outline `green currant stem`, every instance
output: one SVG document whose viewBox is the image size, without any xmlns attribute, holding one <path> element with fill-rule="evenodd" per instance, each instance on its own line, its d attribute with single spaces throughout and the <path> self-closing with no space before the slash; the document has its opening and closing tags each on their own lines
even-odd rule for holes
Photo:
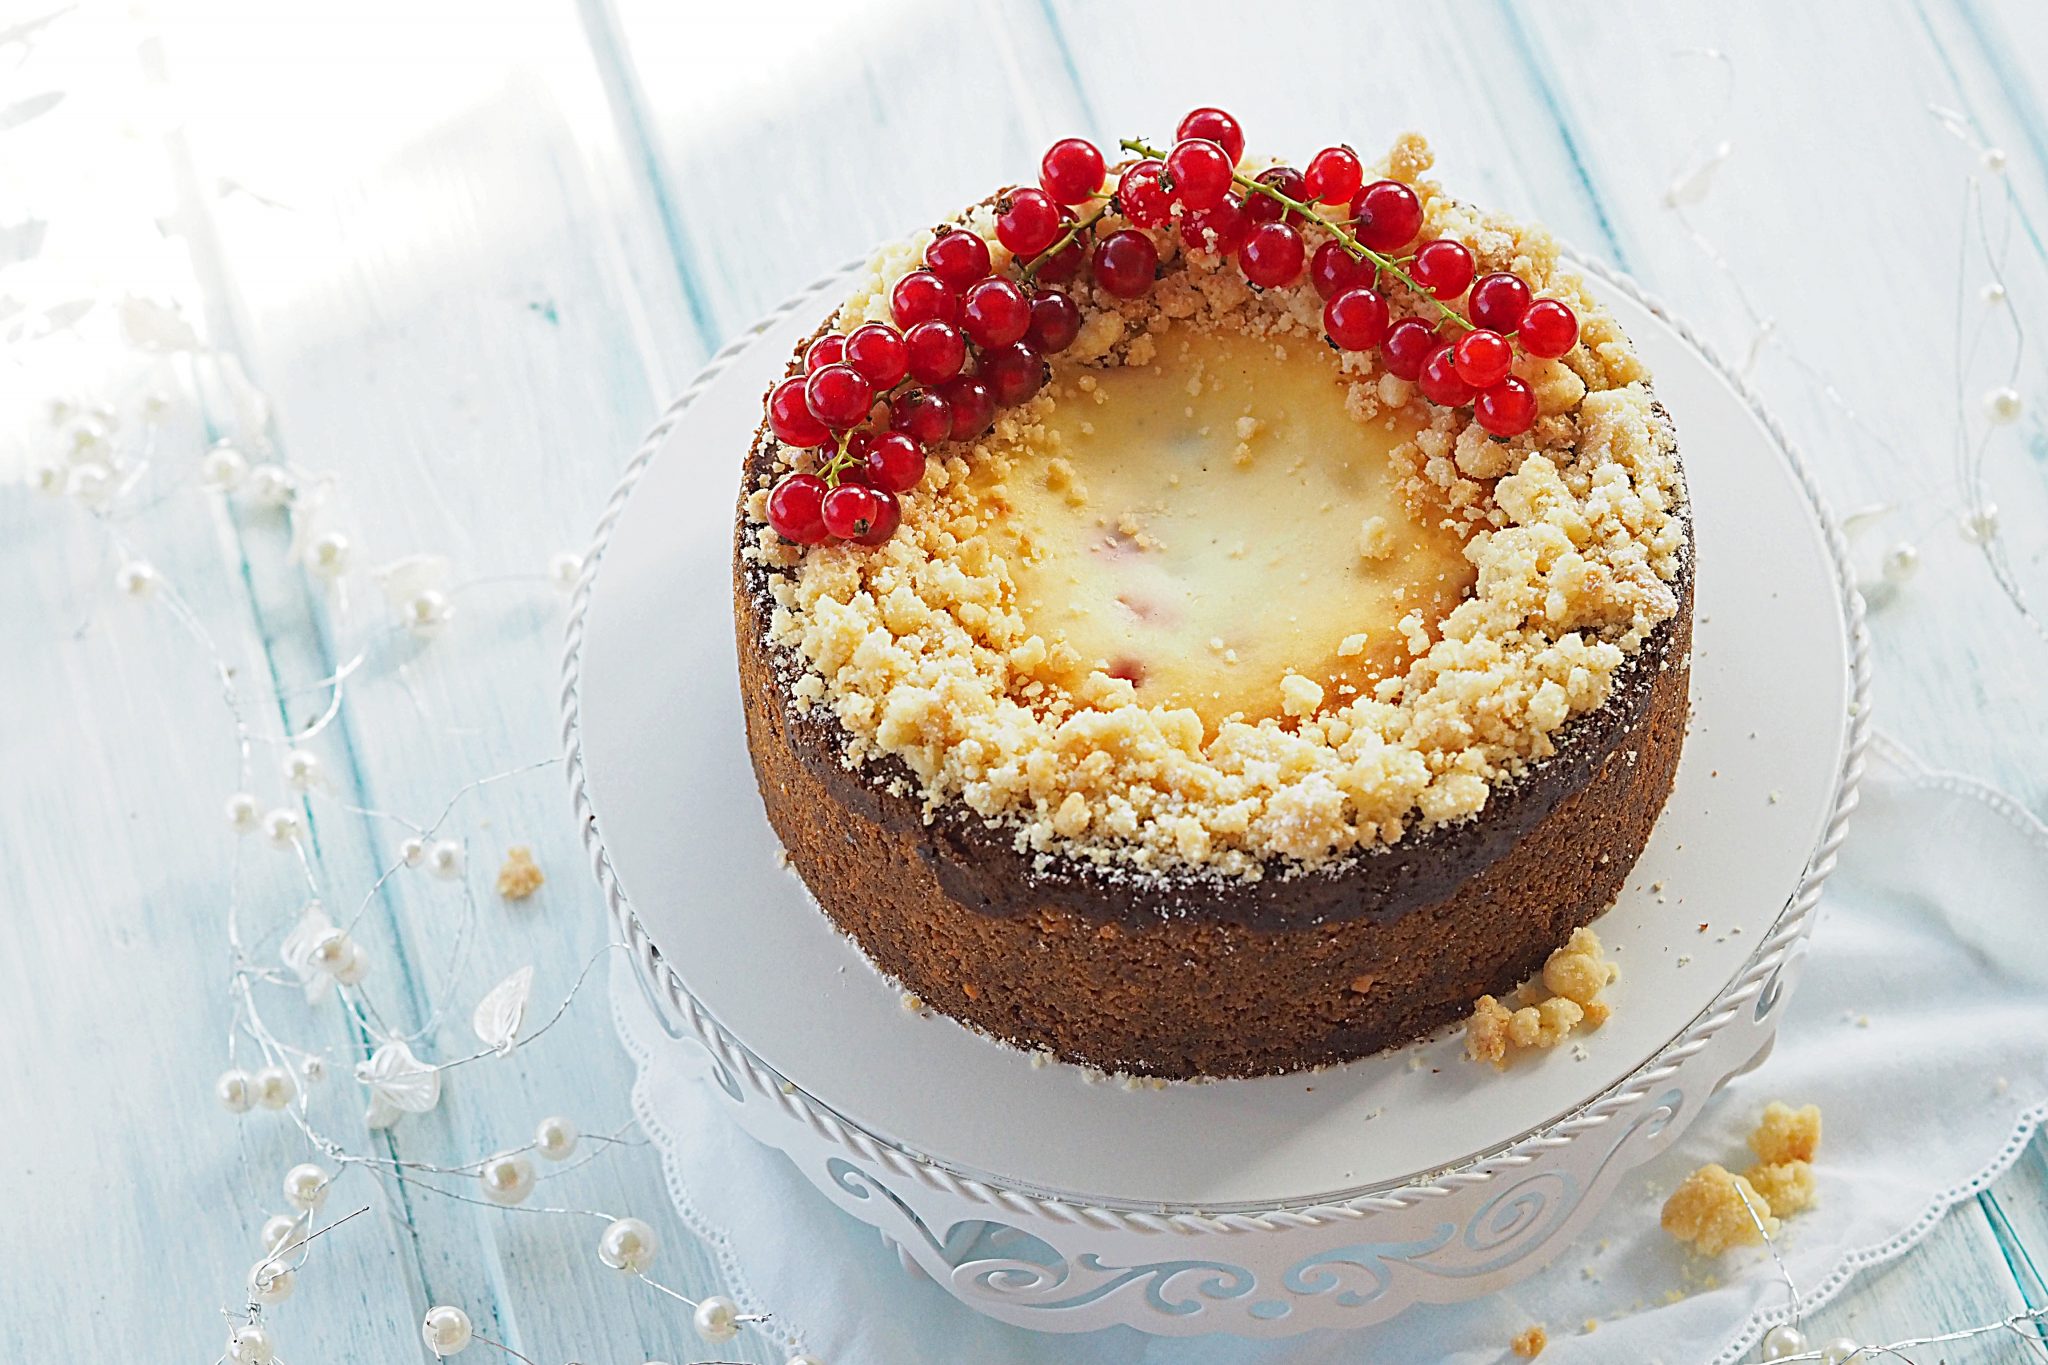
<svg viewBox="0 0 2048 1365">
<path fill-rule="evenodd" d="M 818 474 L 830 487 L 837 487 L 843 473 L 852 469 L 856 462 L 847 451 L 852 432 L 838 432 L 835 452 L 819 467 Z"/>
<path fill-rule="evenodd" d="M 1029 284 L 1043 265 L 1078 239 L 1081 234 L 1094 226 L 1107 212 L 1111 202 L 1111 196 L 1104 195 L 1101 203 L 1092 214 L 1075 222 L 1050 246 L 1035 256 L 1022 272 L 1022 280 Z"/>
<path fill-rule="evenodd" d="M 1247 191 L 1260 194 L 1324 228 L 1356 260 L 1368 260 L 1375 265 L 1375 283 L 1380 271 L 1389 274 L 1435 306 L 1441 315 L 1468 332 L 1477 326 L 1421 285 L 1400 266 L 1398 259 L 1362 245 L 1343 224 L 1354 220 L 1330 217 L 1313 205 L 1296 199 L 1272 186 L 1233 169 L 1233 182 Z M 1165 153 L 1139 140 L 1123 139 L 1119 143 L 1121 149 L 1163 161 Z"/>
</svg>

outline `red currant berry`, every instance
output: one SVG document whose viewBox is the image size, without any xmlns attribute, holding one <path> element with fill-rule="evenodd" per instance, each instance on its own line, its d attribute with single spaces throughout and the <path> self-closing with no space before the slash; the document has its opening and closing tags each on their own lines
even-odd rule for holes
<svg viewBox="0 0 2048 1365">
<path fill-rule="evenodd" d="M 897 498 L 892 492 L 876 490 L 874 494 L 874 510 L 873 519 L 867 532 L 855 538 L 858 543 L 865 546 L 877 546 L 886 542 L 895 532 L 901 524 L 901 507 Z"/>
<path fill-rule="evenodd" d="M 1513 437 L 1529 430 L 1536 420 L 1538 405 L 1534 394 L 1526 382 L 1511 376 L 1479 393 L 1475 401 L 1475 416 L 1479 424 L 1490 434 L 1501 437 Z"/>
<path fill-rule="evenodd" d="M 1038 263 L 1033 277 L 1036 282 L 1044 284 L 1059 284 L 1069 282 L 1077 276 L 1085 259 L 1084 249 L 1078 239 L 1070 241 L 1064 246 Z"/>
<path fill-rule="evenodd" d="M 1129 222 L 1138 227 L 1156 227 L 1166 222 L 1170 215 L 1171 197 L 1162 183 L 1165 168 L 1158 160 L 1146 159 L 1133 164 L 1125 170 L 1119 180 L 1116 195 L 1119 210 Z"/>
<path fill-rule="evenodd" d="M 990 254 L 986 243 L 976 232 L 954 229 L 942 231 L 925 250 L 923 259 L 926 267 L 951 289 L 958 292 L 989 275 L 991 266 Z"/>
<path fill-rule="evenodd" d="M 1135 298 L 1145 293 L 1154 282 L 1158 261 L 1157 251 L 1150 238 L 1141 232 L 1127 229 L 1111 233 L 1096 246 L 1093 264 L 1096 283 L 1108 293 L 1121 298 Z"/>
<path fill-rule="evenodd" d="M 1184 213 L 1180 223 L 1180 236 L 1189 248 L 1221 255 L 1233 254 L 1241 245 L 1251 226 L 1242 200 L 1233 194 L 1226 194 L 1219 203 L 1208 209 Z"/>
<path fill-rule="evenodd" d="M 1395 180 L 1380 180 L 1366 186 L 1352 202 L 1351 211 L 1356 223 L 1353 233 L 1363 245 L 1380 252 L 1396 251 L 1411 242 L 1421 227 L 1423 215 L 1419 199 L 1409 186 Z"/>
<path fill-rule="evenodd" d="M 856 540 L 868 533 L 881 514 L 877 491 L 859 483 L 842 483 L 824 493 L 821 505 L 821 514 L 825 530 L 834 537 L 845 540 Z"/>
<path fill-rule="evenodd" d="M 1448 342 L 1437 346 L 1424 362 L 1417 382 L 1422 394 L 1432 402 L 1445 407 L 1458 407 L 1469 401 L 1473 395 L 1472 389 L 1457 373 L 1454 357 L 1454 349 Z"/>
<path fill-rule="evenodd" d="M 1197 108 L 1184 117 L 1176 131 L 1176 140 L 1201 139 L 1218 143 L 1229 157 L 1233 165 L 1242 158 L 1245 145 L 1244 135 L 1238 122 L 1228 112 L 1212 107 Z"/>
<path fill-rule="evenodd" d="M 1472 255 L 1461 243 L 1447 239 L 1439 239 L 1425 244 L 1419 248 L 1409 268 L 1409 274 L 1438 300 L 1451 300 L 1462 294 L 1472 282 L 1475 267 Z"/>
<path fill-rule="evenodd" d="M 820 507 L 828 488 L 823 479 L 809 473 L 791 473 L 782 477 L 772 488 L 767 503 L 766 514 L 771 529 L 785 540 L 808 545 L 821 543 L 828 536 Z"/>
<path fill-rule="evenodd" d="M 1102 154 L 1092 143 L 1080 138 L 1067 138 L 1055 143 L 1045 154 L 1041 164 L 1040 181 L 1046 192 L 1061 203 L 1076 204 L 1084 202 L 1100 189 L 1105 173 L 1105 163 Z"/>
<path fill-rule="evenodd" d="M 768 408 L 771 428 L 778 440 L 789 446 L 808 448 L 820 445 L 829 439 L 829 430 L 810 412 L 806 399 L 806 379 L 790 378 L 772 390 Z"/>
<path fill-rule="evenodd" d="M 1030 319 L 1030 302 L 1018 285 L 1006 278 L 996 277 L 982 280 L 967 291 L 963 299 L 962 325 L 969 338 L 984 349 L 999 348 L 1020 340 L 1028 330 Z"/>
<path fill-rule="evenodd" d="M 1307 192 L 1315 201 L 1323 203 L 1341 203 L 1350 201 L 1357 193 L 1362 183 L 1363 165 L 1357 153 L 1347 146 L 1324 148 L 1310 160 L 1304 177 Z"/>
<path fill-rule="evenodd" d="M 1375 268 L 1370 262 L 1354 257 L 1336 241 L 1327 241 L 1317 248 L 1310 260 L 1309 269 L 1310 279 L 1320 296 L 1327 300 L 1349 288 L 1371 286 Z"/>
<path fill-rule="evenodd" d="M 1253 284 L 1268 288 L 1291 284 L 1302 272 L 1306 248 L 1300 233 L 1285 223 L 1267 222 L 1252 229 L 1239 254 L 1240 266 L 1247 279 Z"/>
<path fill-rule="evenodd" d="M 1505 334 L 1513 333 L 1518 329 L 1530 305 L 1530 291 L 1524 282 L 1512 274 L 1497 272 L 1482 277 L 1472 286 L 1467 311 L 1475 324 Z"/>
<path fill-rule="evenodd" d="M 1325 304 L 1323 317 L 1326 333 L 1342 350 L 1367 351 L 1380 344 L 1387 334 L 1389 319 L 1388 305 L 1383 297 L 1369 288 L 1353 287 L 1337 294 Z"/>
<path fill-rule="evenodd" d="M 1259 174 L 1257 181 L 1298 202 L 1306 202 L 1308 193 L 1305 180 L 1301 173 L 1289 167 L 1275 167 Z M 1252 192 L 1246 197 L 1246 213 L 1254 225 L 1281 220 L 1285 216 L 1294 221 L 1300 221 L 1300 212 L 1287 207 L 1268 195 Z"/>
<path fill-rule="evenodd" d="M 1482 328 L 1467 333 L 1456 341 L 1453 348 L 1453 360 L 1458 376 L 1474 389 L 1488 389 L 1509 376 L 1513 357 L 1512 348 L 1506 338 L 1493 331 Z"/>
<path fill-rule="evenodd" d="M 827 333 L 812 342 L 805 354 L 805 372 L 813 372 L 826 364 L 837 363 L 843 359 L 846 337 L 837 333 Z"/>
<path fill-rule="evenodd" d="M 1031 318 L 1026 340 L 1043 355 L 1053 355 L 1065 350 L 1078 336 L 1082 323 L 1080 311 L 1067 295 L 1055 290 L 1040 292 L 1031 302 Z"/>
<path fill-rule="evenodd" d="M 988 385 L 998 405 L 1008 407 L 1024 402 L 1039 391 L 1046 379 L 1045 365 L 1039 353 L 1026 343 L 1018 342 L 987 353 L 981 359 L 980 377 Z"/>
<path fill-rule="evenodd" d="M 828 427 L 841 430 L 854 426 L 866 416 L 873 402 L 874 390 L 868 379 L 848 364 L 838 363 L 820 368 L 805 380 L 805 398 L 811 414 Z"/>
<path fill-rule="evenodd" d="M 866 483 L 871 487 L 893 493 L 905 491 L 915 486 L 921 479 L 925 470 L 926 457 L 922 442 L 903 431 L 892 430 L 875 435 L 868 443 L 862 455 L 862 466 Z"/>
<path fill-rule="evenodd" d="M 894 285 L 891 292 L 891 309 L 897 324 L 906 329 L 929 318 L 951 323 L 958 319 L 959 296 L 932 272 L 920 270 L 907 274 Z"/>
<path fill-rule="evenodd" d="M 1041 190 L 1025 188 L 1013 191 L 997 220 L 996 229 L 998 240 L 1017 257 L 1028 258 L 1043 252 L 1055 242 L 1063 230 L 1059 205 Z"/>
<path fill-rule="evenodd" d="M 1532 356 L 1550 359 L 1560 357 L 1573 348 L 1578 336 L 1578 318 L 1568 306 L 1556 299 L 1540 299 L 1531 304 L 1523 313 L 1518 330 L 1518 339 L 1523 350 Z"/>
<path fill-rule="evenodd" d="M 988 429 L 993 419 L 996 408 L 993 392 L 981 378 L 964 374 L 940 386 L 937 393 L 949 406 L 953 418 L 949 439 L 965 440 L 980 436 Z"/>
<path fill-rule="evenodd" d="M 897 396 L 891 403 L 891 429 L 911 436 L 926 447 L 950 439 L 953 417 L 950 405 L 935 392 L 928 390 L 914 390 Z"/>
<path fill-rule="evenodd" d="M 847 336 L 844 351 L 845 361 L 869 380 L 877 391 L 889 389 L 902 380 L 908 371 L 907 347 L 904 338 L 886 324 L 871 323 L 863 325 Z"/>
<path fill-rule="evenodd" d="M 1382 360 L 1388 372 L 1399 378 L 1414 381 L 1420 376 L 1424 363 L 1439 344 L 1439 337 L 1430 325 L 1417 318 L 1411 317 L 1395 323 L 1389 330 L 1381 346 Z"/>
<path fill-rule="evenodd" d="M 1188 139 L 1180 142 L 1169 152 L 1164 165 L 1173 182 L 1173 194 L 1186 209 L 1197 210 L 1211 208 L 1221 201 L 1231 188 L 1234 162 L 1218 144 L 1204 139 Z"/>
<path fill-rule="evenodd" d="M 937 384 L 959 373 L 966 360 L 966 338 L 957 326 L 934 319 L 918 323 L 904 334 L 904 340 L 908 373 L 921 384 Z"/>
</svg>

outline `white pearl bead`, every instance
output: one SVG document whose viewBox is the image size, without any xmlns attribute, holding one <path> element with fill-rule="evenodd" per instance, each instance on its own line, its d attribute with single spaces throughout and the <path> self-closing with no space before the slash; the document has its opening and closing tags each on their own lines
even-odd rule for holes
<svg viewBox="0 0 2048 1365">
<path fill-rule="evenodd" d="M 2007 300 L 2007 289 L 2001 282 L 1993 281 L 1982 287 L 1981 296 L 1986 305 L 2001 305 Z"/>
<path fill-rule="evenodd" d="M 400 855 L 404 864 L 409 867 L 419 867 L 425 856 L 425 846 L 423 841 L 416 837 L 409 837 L 400 845 Z"/>
<path fill-rule="evenodd" d="M 564 593 L 573 592 L 581 577 L 584 566 L 583 558 L 573 553 L 561 552 L 551 557 L 548 568 L 549 578 L 556 589 Z"/>
<path fill-rule="evenodd" d="M 1981 161 L 1985 170 L 1993 174 L 2002 174 L 2006 169 L 2008 162 L 2007 152 L 1997 147 L 1986 147 L 1981 155 Z"/>
<path fill-rule="evenodd" d="M 465 857 L 462 845 L 454 840 L 442 840 L 435 843 L 426 855 L 429 870 L 438 877 L 451 880 L 462 877 L 465 869 Z"/>
<path fill-rule="evenodd" d="M 1964 515 L 1962 522 L 1962 531 L 1965 538 L 1975 543 L 1984 543 L 1996 536 L 1999 528 L 1999 510 L 1995 503 L 1987 502 L 1980 507 Z"/>
<path fill-rule="evenodd" d="M 1919 567 L 1920 557 L 1916 548 L 1909 543 L 1901 542 L 1887 551 L 1883 559 L 1882 572 L 1886 581 L 1896 585 L 1903 583 L 1912 577 Z"/>
<path fill-rule="evenodd" d="M 260 1245 L 266 1253 L 277 1255 L 295 1248 L 305 1240 L 300 1219 L 290 1215 L 278 1214 L 266 1220 L 259 1234 Z"/>
<path fill-rule="evenodd" d="M 470 1345 L 473 1339 L 473 1326 L 468 1314 L 460 1308 L 450 1305 L 439 1305 L 430 1309 L 423 1319 L 422 1337 L 428 1347 L 439 1357 L 460 1353 Z"/>
<path fill-rule="evenodd" d="M 74 499 L 89 507 L 97 507 L 104 503 L 112 491 L 113 479 L 111 470 L 103 464 L 89 462 L 72 468 L 68 481 L 67 490 Z"/>
<path fill-rule="evenodd" d="M 1778 1360 L 1804 1352 L 1806 1345 L 1804 1334 L 1791 1324 L 1780 1324 L 1769 1331 L 1762 1340 L 1762 1354 L 1766 1361 Z"/>
<path fill-rule="evenodd" d="M 262 829 L 273 846 L 281 850 L 290 849 L 304 830 L 298 813 L 284 808 L 276 808 L 266 813 L 262 818 Z"/>
<path fill-rule="evenodd" d="M 301 749 L 291 749 L 285 755 L 282 762 L 282 770 L 287 783 L 295 790 L 304 791 L 310 789 L 319 780 L 321 764 L 317 754 Z"/>
<path fill-rule="evenodd" d="M 484 1163 L 479 1174 L 486 1198 L 499 1205 L 512 1206 L 523 1202 L 533 1190 L 536 1178 L 533 1164 L 524 1154 L 512 1153 L 492 1157 Z"/>
<path fill-rule="evenodd" d="M 317 1211 L 325 1202 L 331 1177 L 323 1167 L 313 1163 L 304 1163 L 292 1168 L 284 1179 L 283 1190 L 286 1198 L 292 1207 L 303 1212 Z"/>
<path fill-rule="evenodd" d="M 573 1121 L 562 1116 L 550 1116 L 543 1119 L 536 1128 L 535 1149 L 545 1159 L 558 1162 L 568 1159 L 576 1151 L 581 1135 Z"/>
<path fill-rule="evenodd" d="M 282 507 L 291 502 L 294 492 L 294 482 L 288 471 L 274 463 L 265 463 L 256 466 L 248 472 L 247 485 L 251 496 L 260 504 L 271 507 Z"/>
<path fill-rule="evenodd" d="M 238 486 L 247 475 L 249 467 L 245 456 L 231 444 L 223 441 L 210 448 L 202 460 L 202 479 L 206 486 L 216 491 L 227 492 Z"/>
<path fill-rule="evenodd" d="M 229 797 L 224 804 L 224 815 L 231 829 L 240 836 L 252 833 L 258 828 L 261 817 L 260 809 L 254 796 L 244 792 L 237 792 Z"/>
<path fill-rule="evenodd" d="M 2024 408 L 2022 396 L 2012 387 L 2000 387 L 1989 392 L 1984 399 L 1987 415 L 1991 421 L 1998 424 L 2009 424 L 2018 420 Z"/>
<path fill-rule="evenodd" d="M 260 1324 L 250 1323 L 232 1330 L 225 1349 L 226 1358 L 234 1365 L 270 1365 L 275 1358 L 275 1343 L 269 1331 Z"/>
<path fill-rule="evenodd" d="M 310 543 L 307 559 L 311 571 L 318 577 L 329 580 L 337 579 L 347 572 L 351 556 L 351 544 L 343 533 L 329 531 L 321 534 Z"/>
<path fill-rule="evenodd" d="M 336 928 L 324 932 L 311 948 L 310 957 L 313 965 L 331 974 L 337 973 L 355 957 L 355 949 L 351 936 L 344 930 Z"/>
<path fill-rule="evenodd" d="M 253 1078 L 256 1101 L 264 1108 L 271 1110 L 281 1110 L 291 1103 L 297 1092 L 296 1084 L 291 1075 L 282 1067 L 273 1065 L 260 1069 Z"/>
<path fill-rule="evenodd" d="M 736 1303 L 728 1297 L 714 1295 L 700 1301 L 693 1314 L 693 1325 L 699 1336 L 708 1343 L 717 1344 L 730 1340 L 738 1334 L 739 1326 L 735 1320 L 738 1310 Z"/>
<path fill-rule="evenodd" d="M 252 1301 L 265 1306 L 274 1306 L 291 1297 L 296 1287 L 296 1271 L 283 1261 L 271 1259 L 260 1262 L 251 1270 L 249 1281 L 249 1295 Z"/>
<path fill-rule="evenodd" d="M 349 958 L 333 971 L 335 981 L 342 985 L 357 985 L 367 976 L 370 966 L 369 956 L 358 945 L 352 944 Z"/>
<path fill-rule="evenodd" d="M 155 594 L 161 583 L 161 579 L 157 570 L 147 562 L 138 560 L 122 565 L 117 576 L 117 586 L 124 595 L 137 600 L 147 599 Z"/>
<path fill-rule="evenodd" d="M 1852 1338 L 1840 1337 L 1831 1340 L 1819 1348 L 1824 1365 L 1846 1365 L 1860 1356 L 1860 1344 Z"/>
<path fill-rule="evenodd" d="M 405 605 L 404 612 L 407 626 L 417 635 L 425 636 L 435 634 L 453 614 L 453 608 L 445 594 L 433 589 L 425 589 L 413 596 Z"/>
<path fill-rule="evenodd" d="M 301 1077 L 309 1084 L 316 1084 L 324 1080 L 326 1073 L 326 1063 L 319 1055 L 308 1055 L 301 1060 L 299 1069 Z"/>
<path fill-rule="evenodd" d="M 223 1109 L 232 1114 L 247 1113 L 255 1102 L 256 1097 L 251 1078 L 246 1072 L 239 1069 L 229 1069 L 220 1074 L 215 1083 L 214 1089 L 215 1097 Z"/>
<path fill-rule="evenodd" d="M 598 1257 L 604 1265 L 623 1272 L 642 1273 L 653 1260 L 659 1245 L 652 1227 L 640 1218 L 628 1217 L 616 1220 L 607 1226 L 599 1242 Z"/>
</svg>

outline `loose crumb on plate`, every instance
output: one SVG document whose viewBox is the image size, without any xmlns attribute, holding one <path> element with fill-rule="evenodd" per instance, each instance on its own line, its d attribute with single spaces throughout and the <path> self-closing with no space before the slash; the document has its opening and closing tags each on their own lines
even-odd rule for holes
<svg viewBox="0 0 2048 1365">
<path fill-rule="evenodd" d="M 1779 1230 L 1779 1220 L 1770 1212 L 1769 1205 L 1747 1180 L 1712 1162 L 1694 1171 L 1675 1189 L 1663 1206 L 1660 1221 L 1664 1231 L 1702 1255 L 1716 1256 L 1733 1247 L 1756 1245 Z"/>
<path fill-rule="evenodd" d="M 1513 1338 L 1510 1344 L 1514 1355 L 1524 1359 L 1534 1359 L 1546 1348 L 1548 1341 L 1546 1330 L 1542 1324 L 1534 1324 Z"/>
<path fill-rule="evenodd" d="M 529 847 L 523 844 L 509 847 L 496 879 L 496 891 L 503 899 L 517 901 L 530 897 L 545 881 L 544 875 L 535 862 Z"/>
<path fill-rule="evenodd" d="M 1513 1048 L 1553 1048 L 1582 1024 L 1593 1028 L 1606 1021 L 1612 1009 L 1597 997 L 1619 975 L 1619 968 L 1607 959 L 1597 935 L 1590 927 L 1581 927 L 1547 960 L 1540 977 L 1550 996 L 1513 1010 L 1491 995 L 1479 997 L 1466 1024 L 1466 1053 L 1470 1060 L 1491 1062 L 1496 1068 L 1504 1068 Z"/>
</svg>

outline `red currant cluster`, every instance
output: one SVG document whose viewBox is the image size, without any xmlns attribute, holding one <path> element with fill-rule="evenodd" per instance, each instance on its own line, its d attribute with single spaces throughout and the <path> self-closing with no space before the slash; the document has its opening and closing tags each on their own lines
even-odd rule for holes
<svg viewBox="0 0 2048 1365">
<path fill-rule="evenodd" d="M 1305 273 L 1323 300 L 1327 339 L 1341 351 L 1380 351 L 1383 365 L 1441 407 L 1471 407 L 1480 426 L 1503 439 L 1529 430 L 1538 414 L 1535 395 L 1512 371 L 1515 344 L 1531 357 L 1562 357 L 1577 341 L 1578 319 L 1562 301 L 1534 298 L 1526 282 L 1507 272 L 1478 277 L 1470 250 L 1449 238 L 1413 245 L 1423 223 L 1422 204 L 1410 186 L 1388 178 L 1365 184 L 1363 162 L 1348 146 L 1324 148 L 1301 171 L 1278 166 L 1251 177 L 1237 171 L 1245 141 L 1237 120 L 1220 109 L 1197 109 L 1182 121 L 1170 151 L 1127 139 L 1120 146 L 1136 156 L 1105 194 L 1106 161 L 1094 144 L 1073 137 L 1053 144 L 1042 159 L 1039 187 L 1014 189 L 999 200 L 996 234 L 1017 265 L 1017 279 L 994 273 L 987 243 L 971 230 L 944 230 L 925 251 L 923 267 L 897 280 L 889 296 L 893 320 L 819 338 L 806 352 L 803 375 L 784 380 L 769 397 L 769 425 L 786 446 L 829 449 L 815 473 L 788 473 L 770 490 L 769 524 L 783 539 L 806 545 L 837 539 L 877 546 L 901 523 L 897 496 L 921 481 L 930 444 L 981 436 L 999 408 L 1023 402 L 1044 386 L 1047 358 L 1072 344 L 1082 327 L 1079 309 L 1060 288 L 1088 266 L 1096 287 L 1119 299 L 1143 296 L 1157 279 L 1159 254 L 1150 230 L 1177 230 L 1187 247 L 1233 258 L 1248 281 L 1259 289 L 1294 285 Z M 1434 306 L 1437 317 L 1393 319 L 1385 292 L 1391 280 Z M 1092 252 L 1081 241 L 1112 208 L 1132 226 L 1093 237 Z M 1327 236 L 1310 255 L 1304 227 Z M 883 421 L 863 427 L 885 403 Z"/>
</svg>

